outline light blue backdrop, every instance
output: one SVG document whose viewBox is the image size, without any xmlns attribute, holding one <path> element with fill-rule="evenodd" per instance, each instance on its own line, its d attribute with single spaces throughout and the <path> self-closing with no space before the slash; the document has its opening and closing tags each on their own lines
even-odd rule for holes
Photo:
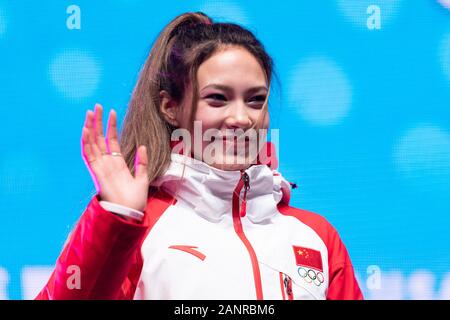
<svg viewBox="0 0 450 320">
<path fill-rule="evenodd" d="M 80 136 L 86 110 L 101 102 L 107 110 L 114 108 L 122 120 L 140 68 L 156 35 L 166 23 L 176 15 L 186 11 L 203 11 L 220 20 L 243 24 L 256 33 L 274 59 L 282 86 L 276 90 L 272 102 L 272 127 L 280 129 L 280 172 L 300 187 L 293 191 L 293 205 L 323 214 L 338 229 L 349 250 L 362 288 L 367 298 L 450 298 L 450 1 L 405 0 L 251 1 L 155 1 L 133 0 L 88 1 L 84 0 L 63 1 L 0 0 L 0 105 L 1 109 L 0 188 L 0 299 L 32 298 L 41 286 L 59 253 L 67 235 L 89 201 L 95 188 L 80 156 Z"/>
</svg>

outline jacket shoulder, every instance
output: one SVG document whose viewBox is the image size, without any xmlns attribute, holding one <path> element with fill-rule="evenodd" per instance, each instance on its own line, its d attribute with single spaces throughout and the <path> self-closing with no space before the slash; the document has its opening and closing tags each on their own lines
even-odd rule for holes
<svg viewBox="0 0 450 320">
<path fill-rule="evenodd" d="M 278 209 L 280 213 L 286 216 L 291 216 L 297 219 L 302 223 L 310 227 L 322 240 L 328 248 L 332 241 L 337 241 L 336 237 L 339 237 L 337 231 L 333 226 L 326 218 L 319 214 L 314 212 L 299 208 L 296 208 L 283 203 L 278 205 Z"/>
<path fill-rule="evenodd" d="M 277 207 L 281 214 L 294 217 L 314 230 L 326 245 L 328 252 L 329 276 L 329 287 L 327 293 L 327 299 L 364 299 L 354 274 L 352 263 L 347 250 L 336 229 L 322 216 L 316 213 L 302 209 L 292 207 L 286 204 L 282 203 Z"/>
</svg>

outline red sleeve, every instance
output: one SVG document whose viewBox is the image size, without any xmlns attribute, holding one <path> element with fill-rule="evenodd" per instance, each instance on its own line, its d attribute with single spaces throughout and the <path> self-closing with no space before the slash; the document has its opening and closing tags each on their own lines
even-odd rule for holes
<svg viewBox="0 0 450 320">
<path fill-rule="evenodd" d="M 282 214 L 295 217 L 310 227 L 319 235 L 326 246 L 328 251 L 329 279 L 329 284 L 327 294 L 327 299 L 332 300 L 362 300 L 363 296 L 355 277 L 353 267 L 348 252 L 337 231 L 326 219 L 319 215 L 308 211 L 291 207 L 284 203 L 280 203 L 278 209 Z"/>
<path fill-rule="evenodd" d="M 56 299 L 129 299 L 133 297 L 135 288 L 128 276 L 140 273 L 139 267 L 140 247 L 148 229 L 147 225 L 127 221 L 107 211 L 100 206 L 98 197 L 94 196 L 76 226 L 65 245 L 63 250 L 56 263 L 55 268 L 47 284 L 36 298 L 49 300 Z M 73 281 L 76 270 L 79 270 L 79 283 L 74 287 Z"/>
<path fill-rule="evenodd" d="M 354 270 L 349 255 L 345 246 L 334 227 L 333 227 L 327 223 L 329 231 L 327 245 L 329 252 L 329 285 L 327 295 L 327 299 L 332 300 L 362 300 L 363 296 L 355 277 Z"/>
</svg>

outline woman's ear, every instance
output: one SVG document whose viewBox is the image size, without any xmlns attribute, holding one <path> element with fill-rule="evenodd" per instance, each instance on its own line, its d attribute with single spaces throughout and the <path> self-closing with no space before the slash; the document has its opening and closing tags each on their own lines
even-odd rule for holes
<svg viewBox="0 0 450 320">
<path fill-rule="evenodd" d="M 160 92 L 160 111 L 167 122 L 176 127 L 179 127 L 179 123 L 177 119 L 177 114 L 179 111 L 179 107 L 177 103 L 173 100 L 167 91 L 163 90 L 161 91 Z"/>
</svg>

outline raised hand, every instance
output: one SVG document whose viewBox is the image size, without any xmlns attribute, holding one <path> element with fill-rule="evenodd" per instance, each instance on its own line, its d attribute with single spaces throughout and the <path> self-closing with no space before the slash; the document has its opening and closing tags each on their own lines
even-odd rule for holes
<svg viewBox="0 0 450 320">
<path fill-rule="evenodd" d="M 148 190 L 150 184 L 147 173 L 148 160 L 146 147 L 142 145 L 137 149 L 135 159 L 135 176 L 132 175 L 121 153 L 118 140 L 117 125 L 117 116 L 114 110 L 110 110 L 108 121 L 106 139 L 103 133 L 102 117 L 103 109 L 100 104 L 96 104 L 94 111 L 88 110 L 86 116 L 85 122 L 82 132 L 81 144 L 82 156 L 91 175 L 101 200 L 112 202 L 141 211 L 144 211 L 147 202 Z"/>
</svg>

